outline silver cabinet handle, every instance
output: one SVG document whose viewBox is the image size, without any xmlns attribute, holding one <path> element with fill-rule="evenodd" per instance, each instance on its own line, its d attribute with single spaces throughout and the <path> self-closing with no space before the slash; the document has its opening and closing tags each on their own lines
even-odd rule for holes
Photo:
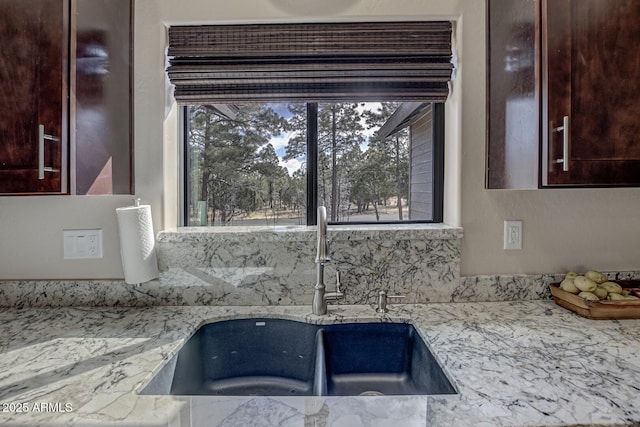
<svg viewBox="0 0 640 427">
<path fill-rule="evenodd" d="M 553 132 L 563 132 L 563 153 L 562 158 L 553 160 L 553 164 L 554 163 L 562 164 L 562 170 L 565 172 L 569 171 L 569 149 L 570 131 L 569 116 L 563 116 L 563 125 L 558 127 L 553 127 L 552 123 L 550 124 L 551 134 L 550 136 L 552 144 L 553 140 Z"/>
<path fill-rule="evenodd" d="M 59 138 L 45 133 L 44 125 L 40 124 L 38 127 L 39 138 L 38 139 L 38 179 L 43 180 L 45 172 L 59 172 L 59 170 L 54 168 L 45 166 L 44 152 L 44 148 L 45 140 L 50 141 L 60 141 Z"/>
</svg>

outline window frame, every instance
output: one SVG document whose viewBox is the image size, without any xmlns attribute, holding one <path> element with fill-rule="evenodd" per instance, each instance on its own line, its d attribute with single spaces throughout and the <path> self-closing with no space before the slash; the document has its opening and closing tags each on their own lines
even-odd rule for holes
<svg viewBox="0 0 640 427">
<path fill-rule="evenodd" d="M 444 180 L 445 124 L 445 110 L 443 102 L 432 102 L 432 150 L 433 172 L 433 216 L 432 220 L 374 221 L 343 221 L 329 222 L 330 225 L 349 225 L 353 226 L 372 225 L 426 224 L 443 222 L 444 196 Z M 318 178 L 318 102 L 306 102 L 307 130 L 307 193 L 306 226 L 317 226 L 318 190 L 317 186 Z M 188 114 L 189 105 L 181 105 L 179 117 L 181 133 L 180 154 L 180 167 L 181 209 L 179 216 L 181 225 L 190 228 L 188 214 L 190 208 L 188 196 L 191 182 L 189 178 L 190 160 L 188 153 L 189 123 Z"/>
</svg>

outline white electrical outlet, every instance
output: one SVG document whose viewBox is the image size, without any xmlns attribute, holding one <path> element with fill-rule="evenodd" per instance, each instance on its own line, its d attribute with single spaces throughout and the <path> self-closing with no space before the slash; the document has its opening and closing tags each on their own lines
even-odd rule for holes
<svg viewBox="0 0 640 427">
<path fill-rule="evenodd" d="M 520 220 L 505 220 L 504 223 L 504 250 L 522 250 L 522 242 L 523 222 Z"/>
<path fill-rule="evenodd" d="M 63 230 L 64 255 L 64 259 L 91 259 L 102 258 L 102 229 L 90 229 L 88 230 Z"/>
</svg>

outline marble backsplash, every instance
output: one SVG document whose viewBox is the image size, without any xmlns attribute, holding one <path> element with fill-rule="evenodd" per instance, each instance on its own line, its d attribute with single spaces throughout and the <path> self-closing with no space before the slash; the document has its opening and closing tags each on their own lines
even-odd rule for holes
<svg viewBox="0 0 640 427">
<path fill-rule="evenodd" d="M 203 284 L 178 284 L 170 274 L 162 273 L 160 279 L 137 285 L 129 285 L 120 280 L 105 280 L 47 281 L 43 280 L 31 281 L 0 281 L 0 307 L 13 307 L 17 308 L 36 307 L 90 306 L 142 307 L 147 306 L 189 306 L 204 305 L 219 306 L 240 305 L 266 305 L 258 293 L 245 299 L 222 293 L 217 287 Z M 560 281 L 562 274 L 552 275 L 517 275 L 473 276 L 461 277 L 459 281 L 449 289 L 449 296 L 442 292 L 428 302 L 491 302 L 551 299 L 548 284 Z M 640 279 L 640 272 L 607 272 L 609 279 Z M 310 303 L 282 304 L 275 305 L 310 305 Z"/>
<path fill-rule="evenodd" d="M 316 227 L 253 227 L 251 228 L 186 228 L 158 234 L 157 245 L 159 267 L 164 280 L 169 282 L 215 289 L 217 299 L 231 305 L 311 304 L 316 276 Z M 406 225 L 368 226 L 330 226 L 327 234 L 330 241 L 329 254 L 331 260 L 325 267 L 325 284 L 329 292 L 335 288 L 338 274 L 345 297 L 341 304 L 360 304 L 374 302 L 380 290 L 392 295 L 404 295 L 403 303 L 427 302 L 444 298 L 458 286 L 460 275 L 460 244 L 462 228 L 428 224 L 422 225 Z"/>
<path fill-rule="evenodd" d="M 114 306 L 189 305 L 251 306 L 256 305 L 310 305 L 316 278 L 315 251 L 316 227 L 255 227 L 250 230 L 239 228 L 190 228 L 158 233 L 157 245 L 160 279 L 130 286 L 121 280 L 110 280 L 0 281 L 0 307 Z M 540 275 L 501 275 L 460 277 L 460 243 L 463 229 L 441 225 L 414 225 L 371 227 L 334 226 L 329 228 L 331 262 L 326 266 L 325 283 L 329 291 L 333 290 L 338 270 L 345 298 L 340 304 L 375 304 L 378 291 L 383 290 L 392 295 L 406 295 L 399 303 L 458 302 L 479 302 L 550 299 L 549 284 L 562 280 L 562 274 Z M 640 278 L 638 272 L 608 272 L 610 279 Z"/>
</svg>

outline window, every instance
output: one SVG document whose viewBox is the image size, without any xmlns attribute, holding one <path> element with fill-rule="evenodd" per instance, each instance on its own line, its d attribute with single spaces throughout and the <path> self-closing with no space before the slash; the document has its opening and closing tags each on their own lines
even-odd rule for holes
<svg viewBox="0 0 640 427">
<path fill-rule="evenodd" d="M 441 114 L 441 104 L 385 102 L 342 102 L 338 103 L 259 103 L 192 105 L 184 108 L 185 130 L 185 183 L 184 226 L 252 225 L 297 225 L 314 224 L 316 208 L 320 204 L 327 206 L 330 223 L 439 222 L 442 217 L 442 158 L 443 135 L 436 118 Z"/>
<path fill-rule="evenodd" d="M 316 224 L 316 205 L 326 205 L 331 223 L 354 222 L 442 221 L 443 110 L 453 69 L 451 43 L 452 23 L 447 21 L 389 22 L 170 26 L 167 74 L 175 87 L 174 98 L 185 107 L 185 225 L 278 224 Z"/>
</svg>

